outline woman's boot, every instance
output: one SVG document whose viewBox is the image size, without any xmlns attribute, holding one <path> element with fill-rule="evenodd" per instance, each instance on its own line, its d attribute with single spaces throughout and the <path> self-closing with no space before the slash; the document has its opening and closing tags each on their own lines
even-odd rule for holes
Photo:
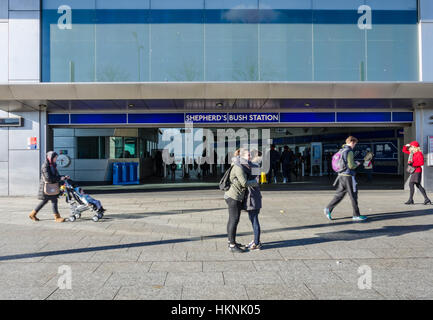
<svg viewBox="0 0 433 320">
<path fill-rule="evenodd" d="M 54 213 L 55 219 L 55 221 L 58 222 L 64 222 L 65 220 L 65 218 L 63 218 L 59 215 L 61 214 L 56 213 L 55 215 Z"/>
<path fill-rule="evenodd" d="M 38 221 L 40 220 L 36 217 L 37 213 L 34 209 L 29 216 L 30 219 L 34 221 Z"/>
</svg>

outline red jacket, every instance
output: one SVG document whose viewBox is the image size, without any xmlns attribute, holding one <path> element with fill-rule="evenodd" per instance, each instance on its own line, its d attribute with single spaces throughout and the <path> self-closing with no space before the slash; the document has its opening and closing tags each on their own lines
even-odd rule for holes
<svg viewBox="0 0 433 320">
<path fill-rule="evenodd" d="M 424 164 L 424 157 L 421 151 L 418 152 L 414 153 L 413 156 L 412 162 L 408 162 L 408 164 L 412 164 L 416 169 L 415 172 L 417 172 L 421 173 L 422 171 L 421 165 L 422 167 Z M 410 152 L 407 146 L 406 145 L 404 146 L 402 151 L 407 154 L 410 154 Z"/>
</svg>

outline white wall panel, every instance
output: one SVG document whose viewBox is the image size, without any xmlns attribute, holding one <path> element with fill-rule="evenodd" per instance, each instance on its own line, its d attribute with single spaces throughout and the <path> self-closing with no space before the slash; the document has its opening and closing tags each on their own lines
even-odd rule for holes
<svg viewBox="0 0 433 320">
<path fill-rule="evenodd" d="M 0 196 L 7 196 L 8 194 L 9 187 L 8 184 L 8 162 L 0 162 Z"/>
<path fill-rule="evenodd" d="M 0 162 L 7 162 L 8 160 L 8 149 L 9 144 L 8 137 L 8 129 L 6 128 L 0 128 Z"/>
<path fill-rule="evenodd" d="M 9 79 L 11 82 L 16 81 L 36 81 L 40 79 L 40 53 L 40 36 L 39 11 L 10 11 L 9 18 Z"/>
<path fill-rule="evenodd" d="M 4 82 L 8 82 L 9 75 L 8 72 L 8 39 L 8 23 L 1 22 L 1 14 L 0 16 L 0 83 Z"/>
<path fill-rule="evenodd" d="M 18 150 L 16 149 L 23 150 L 27 149 L 28 145 L 28 137 L 37 137 L 38 149 L 39 149 L 40 144 L 39 112 L 20 112 L 9 115 L 12 117 L 16 116 L 20 116 L 24 118 L 24 127 L 11 127 L 9 130 L 9 149 Z"/>
<path fill-rule="evenodd" d="M 39 150 L 10 150 L 9 155 L 9 193 L 11 196 L 26 195 L 37 195 L 39 186 L 40 171 Z"/>
</svg>

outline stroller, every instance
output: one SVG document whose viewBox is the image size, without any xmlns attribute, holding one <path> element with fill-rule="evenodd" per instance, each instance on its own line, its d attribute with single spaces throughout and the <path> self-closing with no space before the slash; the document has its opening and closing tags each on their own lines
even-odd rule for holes
<svg viewBox="0 0 433 320">
<path fill-rule="evenodd" d="M 105 210 L 102 206 L 98 207 L 94 202 L 90 202 L 87 198 L 88 196 L 79 192 L 80 188 L 73 186 L 71 180 L 65 180 L 63 184 L 60 189 L 61 191 L 61 195 L 66 197 L 66 203 L 69 203 L 71 213 L 69 218 L 68 218 L 70 222 L 74 222 L 77 219 L 81 218 L 82 212 L 89 210 L 94 213 L 92 220 L 95 222 L 99 221 L 104 215 Z"/>
</svg>

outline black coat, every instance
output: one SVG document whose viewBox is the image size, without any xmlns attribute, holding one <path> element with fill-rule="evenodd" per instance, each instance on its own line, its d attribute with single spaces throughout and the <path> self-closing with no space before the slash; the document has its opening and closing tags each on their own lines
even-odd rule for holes
<svg viewBox="0 0 433 320">
<path fill-rule="evenodd" d="M 249 186 L 245 195 L 243 203 L 243 209 L 247 211 L 254 211 L 262 209 L 262 197 L 259 185 L 253 187 Z M 259 165 L 251 162 L 249 162 L 248 165 L 242 165 L 248 177 L 246 178 L 249 180 L 256 179 L 258 183 L 259 183 L 259 177 L 252 175 L 252 168 L 254 167 L 259 168 Z"/>
<path fill-rule="evenodd" d="M 51 200 L 55 199 L 59 196 L 58 195 L 54 196 L 49 196 L 44 194 L 44 184 L 45 184 L 44 180 L 49 183 L 56 183 L 61 181 L 61 177 L 56 167 L 53 167 L 49 165 L 48 161 L 47 161 L 42 165 L 41 172 L 41 176 L 38 197 L 39 200 Z"/>
</svg>

